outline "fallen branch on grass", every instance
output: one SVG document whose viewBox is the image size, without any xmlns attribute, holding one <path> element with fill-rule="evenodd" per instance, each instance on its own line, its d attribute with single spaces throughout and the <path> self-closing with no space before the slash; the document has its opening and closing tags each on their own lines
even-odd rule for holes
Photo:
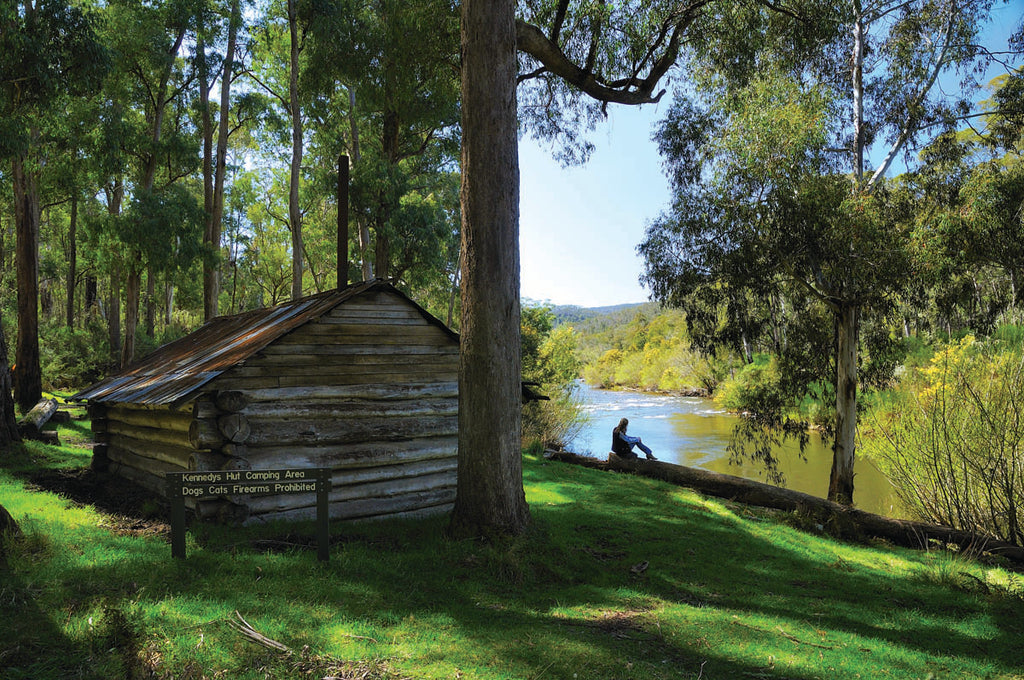
<svg viewBox="0 0 1024 680">
<path fill-rule="evenodd" d="M 956 546 L 963 552 L 986 552 L 1007 558 L 1019 566 L 1024 564 L 1024 548 L 989 536 L 930 523 L 890 518 L 849 507 L 804 493 L 734 476 L 664 462 L 639 459 L 625 459 L 610 453 L 607 461 L 563 451 L 551 451 L 544 454 L 550 459 L 611 471 L 628 472 L 690 488 L 706 495 L 724 498 L 744 504 L 795 512 L 811 518 L 836 537 L 858 540 L 868 537 L 882 538 L 896 545 L 920 549 L 929 547 L 932 542 Z"/>
<path fill-rule="evenodd" d="M 231 627 L 252 642 L 276 651 L 286 654 L 291 654 L 292 650 L 287 646 L 277 641 L 267 637 L 257 631 L 240 614 L 236 609 L 235 614 L 237 621 L 231 620 L 228 622 Z"/>
</svg>

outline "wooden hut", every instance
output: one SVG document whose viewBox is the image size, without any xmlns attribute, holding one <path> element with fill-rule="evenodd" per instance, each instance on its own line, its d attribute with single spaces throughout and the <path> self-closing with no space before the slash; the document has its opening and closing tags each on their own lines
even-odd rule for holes
<svg viewBox="0 0 1024 680">
<path fill-rule="evenodd" d="M 166 472 L 320 467 L 331 468 L 330 517 L 340 519 L 447 512 L 454 502 L 457 464 L 458 336 L 393 286 L 374 280 L 261 310 L 214 319 L 193 333 L 159 349 L 125 371 L 111 376 L 74 396 L 88 401 L 95 441 L 93 466 L 122 476 L 166 497 Z M 198 517 L 247 522 L 272 519 L 307 519 L 315 515 L 315 494 L 239 496 L 189 502 Z"/>
</svg>

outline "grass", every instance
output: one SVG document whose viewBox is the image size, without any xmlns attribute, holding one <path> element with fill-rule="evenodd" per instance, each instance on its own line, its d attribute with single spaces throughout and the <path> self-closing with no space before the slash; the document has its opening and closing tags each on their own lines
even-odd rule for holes
<svg viewBox="0 0 1024 680">
<path fill-rule="evenodd" d="M 334 524 L 330 562 L 318 563 L 310 525 L 234 529 L 203 525 L 190 532 L 187 561 L 172 561 L 166 533 L 152 529 L 155 518 L 119 517 L 40 489 L 30 481 L 59 468 L 72 473 L 88 464 L 86 451 L 73 445 L 56 448 L 29 444 L 1 454 L 0 499 L 24 529 L 25 538 L 6 541 L 8 567 L 0 567 L 0 678 L 478 678 L 491 679 L 618 678 L 999 678 L 1024 678 L 1024 578 L 1005 568 L 940 551 L 922 552 L 835 542 L 793 516 L 728 504 L 655 481 L 596 471 L 524 455 L 525 483 L 534 523 L 527 536 L 496 543 L 445 539 L 445 518 Z M 260 633 L 291 648 L 285 654 L 254 643 L 238 632 L 236 612 Z M 76 420 L 61 441 L 88 431 Z"/>
</svg>

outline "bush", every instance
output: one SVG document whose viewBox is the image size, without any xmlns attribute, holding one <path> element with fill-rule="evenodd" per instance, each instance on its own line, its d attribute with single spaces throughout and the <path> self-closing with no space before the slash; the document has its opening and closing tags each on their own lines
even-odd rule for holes
<svg viewBox="0 0 1024 680">
<path fill-rule="evenodd" d="M 723 408 L 738 412 L 764 412 L 763 406 L 780 402 L 780 374 L 777 360 L 767 355 L 757 355 L 752 363 L 744 365 L 734 376 L 722 382 L 715 394 L 715 401 Z"/>
<path fill-rule="evenodd" d="M 47 391 L 62 390 L 75 390 L 96 381 L 112 367 L 112 360 L 106 325 L 99 317 L 91 317 L 82 329 L 70 329 L 62 324 L 44 325 L 40 330 L 40 360 L 44 386 Z"/>
<path fill-rule="evenodd" d="M 964 530 L 983 532 L 1020 546 L 1024 540 L 1019 509 L 1024 501 L 1024 363 L 1024 353 L 1018 348 L 1003 352 L 977 343 L 970 336 L 937 352 L 927 367 L 920 372 L 921 390 L 916 396 L 906 394 L 901 407 L 891 409 L 886 420 L 877 426 L 882 435 L 867 443 L 871 453 L 891 481 L 906 506 L 924 519 Z"/>
</svg>

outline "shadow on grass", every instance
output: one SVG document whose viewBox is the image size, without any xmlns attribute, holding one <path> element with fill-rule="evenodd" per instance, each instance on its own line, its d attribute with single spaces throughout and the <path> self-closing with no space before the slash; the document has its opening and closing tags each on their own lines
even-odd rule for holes
<svg viewBox="0 0 1024 680">
<path fill-rule="evenodd" d="M 843 545 L 771 523 L 738 517 L 720 504 L 651 480 L 592 477 L 604 473 L 532 462 L 528 483 L 557 485 L 556 502 L 533 505 L 534 527 L 530 535 L 501 544 L 443 540 L 445 518 L 360 524 L 334 523 L 331 562 L 316 563 L 315 544 L 301 545 L 314 531 L 307 524 L 242 530 L 200 526 L 188 561 L 172 561 L 164 538 L 109 536 L 110 550 L 51 575 L 64 583 L 58 591 L 33 593 L 19 606 L 66 650 L 72 666 L 89 655 L 62 636 L 54 618 L 63 614 L 54 598 L 70 598 L 85 610 L 111 602 L 133 608 L 147 637 L 172 645 L 166 660 L 172 669 L 201 668 L 243 672 L 267 661 L 267 650 L 247 646 L 225 623 L 236 609 L 265 634 L 299 650 L 304 646 L 357 658 L 392 657 L 423 664 L 437 677 L 447 668 L 511 678 L 615 678 L 851 677 L 883 668 L 897 677 L 923 677 L 934 669 L 914 666 L 921 658 L 898 658 L 883 649 L 888 644 L 917 653 L 940 665 L 954 656 L 1001 674 L 1019 670 L 1020 599 L 953 590 L 920 577 L 899 578 L 863 563 L 874 558 L 914 561 L 918 556 L 863 549 L 859 563 L 844 556 Z M 834 667 L 851 645 L 868 660 L 857 671 Z M 785 670 L 773 660 L 784 653 L 801 657 Z M 202 649 L 203 634 L 216 641 L 221 651 Z M 270 551 L 253 551 L 252 545 L 275 546 Z"/>
</svg>

